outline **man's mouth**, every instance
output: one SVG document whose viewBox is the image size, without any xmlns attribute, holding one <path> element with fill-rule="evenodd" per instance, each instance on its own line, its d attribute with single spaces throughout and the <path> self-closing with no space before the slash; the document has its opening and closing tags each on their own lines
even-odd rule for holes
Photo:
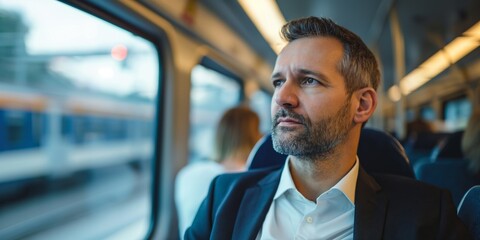
<svg viewBox="0 0 480 240">
<path fill-rule="evenodd" d="M 302 121 L 298 119 L 290 117 L 279 117 L 278 119 L 277 117 L 276 125 L 279 126 L 294 126 L 303 125 Z"/>
<path fill-rule="evenodd" d="M 296 127 L 300 126 L 305 125 L 305 118 L 301 115 L 297 113 L 289 111 L 285 109 L 281 109 L 275 114 L 275 118 L 274 127 L 280 126 L 278 127 Z"/>
</svg>

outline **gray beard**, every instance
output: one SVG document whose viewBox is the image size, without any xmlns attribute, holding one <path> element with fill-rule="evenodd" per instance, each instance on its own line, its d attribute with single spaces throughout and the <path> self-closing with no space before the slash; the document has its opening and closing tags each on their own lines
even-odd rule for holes
<svg viewBox="0 0 480 240">
<path fill-rule="evenodd" d="M 282 154 L 290 155 L 306 159 L 326 159 L 334 153 L 336 146 L 344 141 L 353 125 L 352 119 L 348 116 L 351 101 L 347 100 L 346 102 L 335 115 L 323 119 L 315 124 L 301 115 L 287 110 L 283 108 L 276 113 L 273 119 L 272 126 L 272 136 L 273 146 L 276 151 Z M 281 126 L 277 126 L 277 119 L 280 117 L 288 117 L 296 119 L 296 120 L 303 124 L 304 129 L 300 130 Z"/>
</svg>

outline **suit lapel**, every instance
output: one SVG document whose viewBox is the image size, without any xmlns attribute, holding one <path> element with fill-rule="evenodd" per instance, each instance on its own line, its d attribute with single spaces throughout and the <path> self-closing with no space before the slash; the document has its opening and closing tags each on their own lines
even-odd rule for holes
<svg viewBox="0 0 480 240">
<path fill-rule="evenodd" d="M 381 192 L 381 188 L 376 181 L 361 168 L 360 167 L 355 196 L 355 209 L 354 232 L 354 239 L 359 240 L 367 239 L 369 240 L 382 239 L 382 237 L 385 221 L 387 202 L 385 195 Z"/>
<path fill-rule="evenodd" d="M 269 209 L 273 198 L 278 186 L 282 169 L 282 168 L 273 172 L 268 175 L 255 186 L 246 190 L 240 206 L 238 210 L 238 213 L 233 232 L 232 239 L 254 239 L 258 233 Z"/>
</svg>

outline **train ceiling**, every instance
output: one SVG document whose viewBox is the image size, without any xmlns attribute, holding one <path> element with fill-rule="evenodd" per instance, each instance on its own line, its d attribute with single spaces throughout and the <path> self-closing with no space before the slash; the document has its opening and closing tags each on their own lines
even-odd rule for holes
<svg viewBox="0 0 480 240">
<path fill-rule="evenodd" d="M 474 0 L 363 0 L 276 0 L 278 5 L 286 21 L 306 16 L 318 16 L 327 17 L 355 32 L 372 48 L 376 51 L 381 61 L 384 83 L 384 88 L 388 89 L 394 83 L 394 58 L 391 28 L 391 12 L 396 11 L 401 30 L 404 37 L 406 74 L 410 72 L 452 40 L 461 34 L 480 20 L 480 1 Z M 276 55 L 236 0 L 201 0 L 199 1 L 217 15 L 238 32 L 251 46 L 255 50 L 273 65 Z M 480 50 L 478 48 L 456 64 L 460 64 L 474 58 L 478 59 Z"/>
</svg>

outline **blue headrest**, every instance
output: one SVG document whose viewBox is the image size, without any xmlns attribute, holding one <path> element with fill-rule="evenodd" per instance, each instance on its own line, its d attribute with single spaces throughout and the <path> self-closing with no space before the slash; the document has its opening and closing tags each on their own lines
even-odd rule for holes
<svg viewBox="0 0 480 240">
<path fill-rule="evenodd" d="M 369 173 L 391 174 L 404 176 L 412 178 L 416 178 L 405 151 L 401 144 L 394 137 L 387 133 L 382 131 L 366 128 L 362 128 L 357 154 L 360 160 L 360 163 L 365 170 Z"/>
<path fill-rule="evenodd" d="M 360 142 L 357 154 L 360 160 L 360 163 L 365 170 L 370 173 L 380 173 L 400 175 L 408 177 L 414 178 L 414 174 L 404 150 L 400 143 L 392 136 L 384 132 L 376 130 L 363 128 L 361 133 Z M 283 166 L 287 156 L 276 152 L 273 148 L 272 140 L 270 134 L 267 134 L 259 141 L 252 151 L 247 162 L 248 169 L 254 169 L 266 167 Z"/>
<path fill-rule="evenodd" d="M 480 186 L 474 186 L 467 192 L 460 203 L 458 211 L 458 215 L 463 222 L 467 227 L 471 234 L 476 239 L 480 239 Z"/>
<path fill-rule="evenodd" d="M 256 144 L 252 150 L 247 160 L 247 165 L 249 170 L 252 169 L 281 166 L 283 165 L 286 159 L 287 155 L 281 154 L 274 150 L 271 136 L 270 132 L 261 138 Z"/>
<path fill-rule="evenodd" d="M 457 207 L 464 194 L 472 187 L 480 183 L 480 176 L 469 171 L 468 166 L 468 161 L 465 159 L 444 159 L 434 162 L 425 162 L 416 166 L 415 172 L 418 180 L 449 190 L 452 195 L 452 199 Z"/>
</svg>

